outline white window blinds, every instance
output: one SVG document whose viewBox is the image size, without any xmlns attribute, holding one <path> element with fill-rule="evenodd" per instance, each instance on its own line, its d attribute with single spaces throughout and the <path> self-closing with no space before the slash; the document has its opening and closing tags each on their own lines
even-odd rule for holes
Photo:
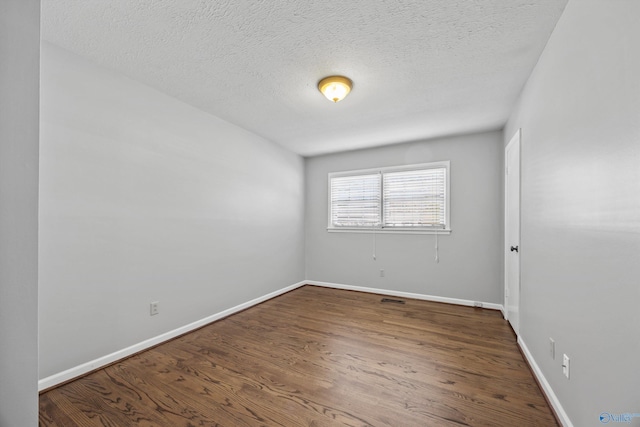
<svg viewBox="0 0 640 427">
<path fill-rule="evenodd" d="M 380 225 L 381 188 L 381 177 L 379 173 L 372 174 L 351 176 L 335 177 L 330 179 L 331 226 L 335 227 L 376 227 Z"/>
<path fill-rule="evenodd" d="M 329 175 L 329 229 L 424 230 L 449 230 L 449 161 L 435 163 L 368 170 L 334 173 Z"/>
<path fill-rule="evenodd" d="M 446 216 L 446 168 L 441 168 L 393 172 L 383 173 L 383 204 L 384 227 L 417 227 L 444 228 Z"/>
</svg>

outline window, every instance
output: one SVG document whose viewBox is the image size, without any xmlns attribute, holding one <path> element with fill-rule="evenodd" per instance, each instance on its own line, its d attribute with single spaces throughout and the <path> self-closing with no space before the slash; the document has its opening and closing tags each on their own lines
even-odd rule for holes
<svg viewBox="0 0 640 427">
<path fill-rule="evenodd" d="M 433 163 L 371 170 L 352 171 L 329 174 L 329 231 L 388 231 L 421 232 L 450 231 L 449 216 L 449 161 Z"/>
</svg>

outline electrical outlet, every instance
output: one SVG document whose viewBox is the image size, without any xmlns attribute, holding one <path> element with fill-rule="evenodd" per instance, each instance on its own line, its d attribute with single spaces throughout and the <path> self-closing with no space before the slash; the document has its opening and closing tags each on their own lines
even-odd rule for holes
<svg viewBox="0 0 640 427">
<path fill-rule="evenodd" d="M 563 363 L 562 365 L 564 377 L 565 376 L 568 380 L 570 376 L 570 361 L 569 357 L 565 354 L 563 356 Z"/>
<path fill-rule="evenodd" d="M 555 343 L 554 339 L 550 337 L 549 340 L 549 348 L 550 356 L 554 361 L 555 359 Z"/>
<path fill-rule="evenodd" d="M 382 268 L 380 271 L 380 277 L 385 277 L 385 272 Z"/>
<path fill-rule="evenodd" d="M 150 315 L 153 316 L 158 314 L 159 312 L 159 302 L 157 301 L 150 303 Z"/>
</svg>

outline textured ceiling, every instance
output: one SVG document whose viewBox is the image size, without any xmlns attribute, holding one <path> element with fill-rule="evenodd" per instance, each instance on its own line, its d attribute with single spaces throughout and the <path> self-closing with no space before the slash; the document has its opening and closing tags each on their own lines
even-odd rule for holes
<svg viewBox="0 0 640 427">
<path fill-rule="evenodd" d="M 239 0 L 42 0 L 42 38 L 278 143 L 304 156 L 448 135 L 502 128 L 568 0 L 351 0 L 295 1 Z M 337 105 L 329 102 L 317 91 L 316 84 L 322 77 L 341 73 L 355 81 L 351 95 Z"/>
</svg>

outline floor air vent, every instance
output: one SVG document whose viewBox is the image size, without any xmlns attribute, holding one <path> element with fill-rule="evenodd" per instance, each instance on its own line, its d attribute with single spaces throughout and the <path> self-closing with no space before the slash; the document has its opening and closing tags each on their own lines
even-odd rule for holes
<svg viewBox="0 0 640 427">
<path fill-rule="evenodd" d="M 382 298 L 381 301 L 381 303 L 390 303 L 401 304 L 405 304 L 405 301 L 403 300 L 387 298 Z"/>
</svg>

